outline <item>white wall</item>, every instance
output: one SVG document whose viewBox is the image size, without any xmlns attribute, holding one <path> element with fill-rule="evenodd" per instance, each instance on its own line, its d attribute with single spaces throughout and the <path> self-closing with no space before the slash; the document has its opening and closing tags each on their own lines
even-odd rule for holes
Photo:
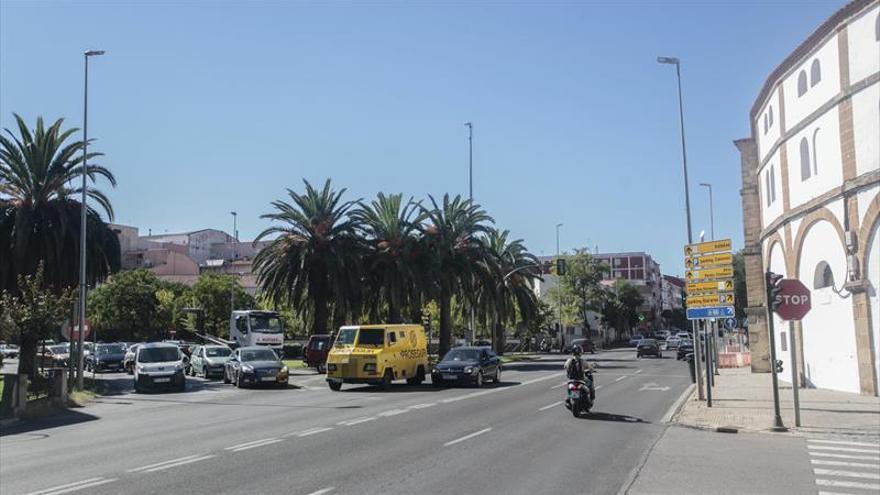
<svg viewBox="0 0 880 495">
<path fill-rule="evenodd" d="M 846 279 L 846 268 L 845 251 L 833 226 L 828 221 L 819 221 L 812 225 L 805 236 L 799 266 L 799 278 L 812 292 L 812 308 L 802 322 L 803 328 L 805 372 L 808 381 L 817 387 L 856 393 L 860 392 L 852 302 L 851 297 L 844 298 L 833 292 L 832 288 L 814 289 L 814 276 L 817 265 L 824 260 L 832 268 L 835 288 L 841 289 Z"/>
<path fill-rule="evenodd" d="M 818 196 L 843 183 L 843 176 L 841 160 L 839 121 L 839 114 L 836 106 L 807 126 L 800 132 L 792 137 L 785 143 L 788 161 L 790 202 L 790 207 L 794 208 Z M 811 176 L 806 180 L 802 182 L 800 145 L 802 138 L 806 138 L 811 162 L 816 159 L 817 175 L 812 175 L 812 162 L 811 166 Z"/>
<path fill-rule="evenodd" d="M 763 160 L 769 152 L 773 145 L 780 137 L 781 124 L 779 110 L 778 99 L 778 89 L 774 89 L 769 95 L 757 117 L 754 123 L 758 138 L 758 142 L 759 160 Z M 772 106 L 772 124 L 768 126 L 767 133 L 764 132 L 764 125 L 765 115 L 769 119 Z"/>
<path fill-rule="evenodd" d="M 778 150 L 772 156 L 770 160 L 760 171 L 758 175 L 761 206 L 762 224 L 765 228 L 783 213 L 782 177 L 780 160 L 779 159 L 780 154 Z M 772 170 L 775 175 L 775 199 L 771 205 L 767 206 L 767 196 L 769 193 L 767 186 L 766 175 Z"/>
<path fill-rule="evenodd" d="M 787 129 L 793 128 L 807 116 L 821 106 L 826 103 L 840 91 L 840 75 L 837 38 L 836 34 L 832 34 L 827 42 L 792 71 L 783 82 L 785 106 L 785 124 Z M 810 69 L 814 59 L 819 59 L 821 68 L 821 81 L 815 86 L 810 87 Z M 802 96 L 798 97 L 798 77 L 802 70 L 807 73 L 807 92 Z"/>
<path fill-rule="evenodd" d="M 869 241 L 868 247 L 866 251 L 867 256 L 864 269 L 871 286 L 869 290 L 869 300 L 870 312 L 872 324 L 871 329 L 873 338 L 875 362 L 875 373 L 880 383 L 880 220 L 874 226 Z"/>
<path fill-rule="evenodd" d="M 880 83 L 876 83 L 852 96 L 854 138 L 855 144 L 857 175 L 880 169 Z M 877 53 L 877 58 L 880 59 L 880 53 Z"/>
<path fill-rule="evenodd" d="M 855 83 L 867 77 L 880 70 L 880 44 L 876 40 L 875 28 L 880 9 L 876 6 L 847 26 L 850 74 L 850 82 Z"/>
</svg>

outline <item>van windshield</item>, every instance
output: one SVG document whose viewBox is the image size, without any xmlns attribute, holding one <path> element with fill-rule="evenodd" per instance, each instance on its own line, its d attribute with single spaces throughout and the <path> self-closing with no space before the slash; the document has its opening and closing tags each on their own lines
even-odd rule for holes
<svg viewBox="0 0 880 495">
<path fill-rule="evenodd" d="M 206 349 L 206 357 L 226 357 L 231 355 L 231 349 L 224 347 L 210 347 Z"/>
<path fill-rule="evenodd" d="M 357 334 L 357 328 L 344 328 L 340 330 L 335 342 L 335 345 L 353 345 Z"/>
<path fill-rule="evenodd" d="M 139 349 L 138 357 L 138 361 L 142 363 L 167 362 L 179 361 L 180 350 L 176 347 L 157 347 L 155 348 L 149 348 Z"/>
<path fill-rule="evenodd" d="M 380 346 L 384 344 L 384 337 L 385 333 L 384 329 L 360 329 L 358 340 L 358 345 L 365 345 Z"/>
<path fill-rule="evenodd" d="M 252 331 L 263 333 L 281 333 L 282 329 L 280 319 L 274 316 L 262 316 L 252 315 L 250 318 L 250 327 Z"/>
</svg>

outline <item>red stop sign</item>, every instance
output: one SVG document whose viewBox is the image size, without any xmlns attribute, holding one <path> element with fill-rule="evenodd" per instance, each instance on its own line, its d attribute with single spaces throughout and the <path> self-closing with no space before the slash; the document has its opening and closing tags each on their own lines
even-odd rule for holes
<svg viewBox="0 0 880 495">
<path fill-rule="evenodd" d="M 810 290 L 802 283 L 797 279 L 781 279 L 777 285 L 780 290 L 776 296 L 776 301 L 778 305 L 775 311 L 783 320 L 800 320 L 811 310 L 811 299 Z"/>
</svg>

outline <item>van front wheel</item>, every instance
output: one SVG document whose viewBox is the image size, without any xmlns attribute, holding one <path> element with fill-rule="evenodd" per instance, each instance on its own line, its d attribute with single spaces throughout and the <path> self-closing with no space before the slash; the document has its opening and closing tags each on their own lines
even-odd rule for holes
<svg viewBox="0 0 880 495">
<path fill-rule="evenodd" d="M 342 387 L 342 383 L 340 382 L 328 382 L 329 388 L 333 391 L 340 391 Z"/>
<path fill-rule="evenodd" d="M 383 376 L 382 380 L 380 384 L 381 388 L 386 391 L 390 389 L 392 384 L 393 374 L 392 370 L 388 369 Z"/>
</svg>

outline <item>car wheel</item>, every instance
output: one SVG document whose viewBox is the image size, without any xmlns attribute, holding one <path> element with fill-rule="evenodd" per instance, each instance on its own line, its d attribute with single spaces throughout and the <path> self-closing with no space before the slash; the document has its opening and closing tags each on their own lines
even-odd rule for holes
<svg viewBox="0 0 880 495">
<path fill-rule="evenodd" d="M 501 370 L 500 366 L 496 368 L 496 369 L 493 380 L 493 383 L 497 384 L 500 383 L 501 374 Z"/>
<path fill-rule="evenodd" d="M 329 388 L 333 391 L 340 391 L 342 387 L 342 383 L 340 382 L 328 382 L 328 384 Z"/>
<path fill-rule="evenodd" d="M 477 376 L 475 380 L 474 386 L 477 388 L 481 388 L 483 385 L 483 375 L 482 371 L 479 371 Z"/>
</svg>

